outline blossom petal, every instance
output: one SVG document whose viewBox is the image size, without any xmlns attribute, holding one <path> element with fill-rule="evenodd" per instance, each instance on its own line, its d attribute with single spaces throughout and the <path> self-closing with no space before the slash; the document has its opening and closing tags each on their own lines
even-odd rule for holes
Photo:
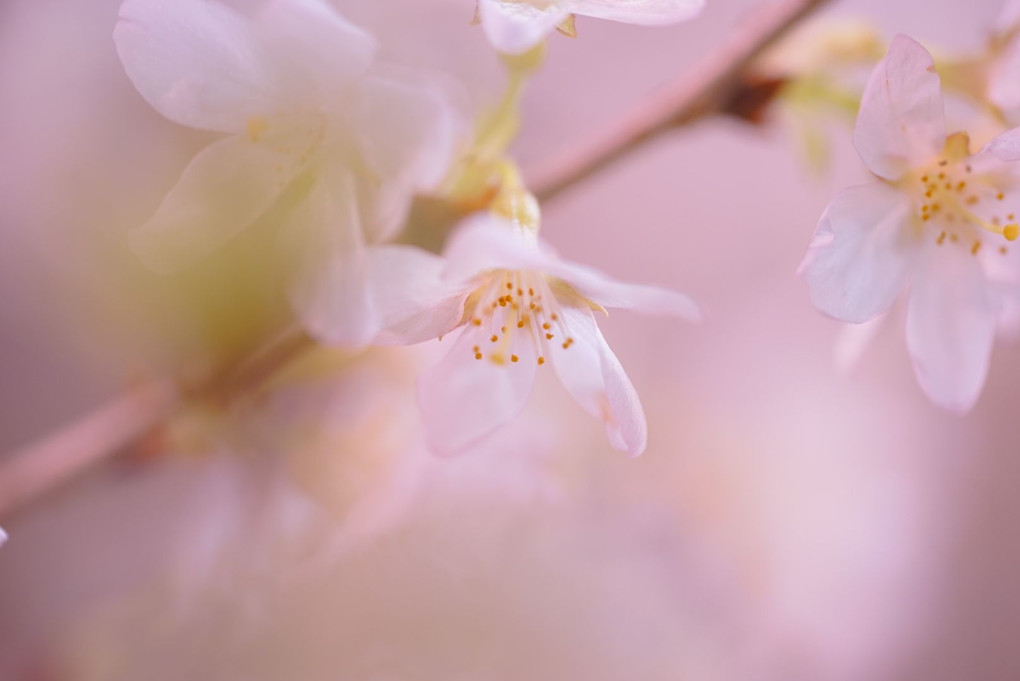
<svg viewBox="0 0 1020 681">
<path fill-rule="evenodd" d="M 451 109 L 437 92 L 423 85 L 411 85 L 392 79 L 372 76 L 363 81 L 361 99 L 353 114 L 353 125 L 362 132 L 360 150 L 368 174 L 375 179 L 374 214 L 366 217 L 374 229 L 373 240 L 386 239 L 404 218 L 414 194 L 432 188 L 442 180 L 448 170 L 454 144 L 454 119 Z"/>
<path fill-rule="evenodd" d="M 898 35 L 892 41 L 888 53 L 879 63 L 871 75 L 862 98 L 854 135 L 854 144 L 862 160 L 871 172 L 885 179 L 896 180 L 909 168 L 929 159 L 943 150 L 946 135 L 944 109 L 939 79 L 931 56 L 925 48 L 909 37 Z"/>
<path fill-rule="evenodd" d="M 322 0 L 269 0 L 254 22 L 267 56 L 266 68 L 272 70 L 274 86 L 282 103 L 301 101 L 326 105 L 332 102 L 348 104 L 347 87 L 366 73 L 374 60 L 378 47 L 371 35 L 346 21 L 331 4 Z"/>
<path fill-rule="evenodd" d="M 210 254 L 257 219 L 270 208 L 298 171 L 300 162 L 274 145 L 257 143 L 244 136 L 232 136 L 213 143 L 194 158 L 153 215 L 145 224 L 130 233 L 132 248 L 153 270 L 169 274 L 190 265 Z"/>
<path fill-rule="evenodd" d="M 423 417 L 426 440 L 430 448 L 439 455 L 452 455 L 463 453 L 512 420 L 522 411 L 532 390 L 537 366 L 536 357 L 529 344 L 521 344 L 519 362 L 496 364 L 487 357 L 479 361 L 474 358 L 477 335 L 469 328 L 462 332 L 449 353 L 439 364 L 425 371 L 419 379 L 418 394 Z"/>
<path fill-rule="evenodd" d="M 853 323 L 866 322 L 889 308 L 903 288 L 917 250 L 917 243 L 906 224 L 910 204 L 894 190 L 879 183 L 845 189 L 833 199 L 820 220 L 812 243 L 799 270 L 808 285 L 812 302 L 819 311 L 840 320 Z"/>
<path fill-rule="evenodd" d="M 309 333 L 324 343 L 357 347 L 367 344 L 379 332 L 382 322 L 373 304 L 370 280 L 370 262 L 365 248 L 353 179 L 347 173 L 324 171 L 303 200 L 292 210 L 285 228 L 287 240 L 297 254 L 298 272 L 291 285 L 290 297 L 293 308 Z"/>
<path fill-rule="evenodd" d="M 997 307 L 988 289 L 979 261 L 964 248 L 946 247 L 939 248 L 933 245 L 926 252 L 913 281 L 908 304 L 906 338 L 917 378 L 923 390 L 936 405 L 956 411 L 968 411 L 976 401 L 986 380 L 995 331 Z"/>
<path fill-rule="evenodd" d="M 8 537 L 8 536 L 5 531 L 1 527 L 0 529 L 0 546 L 1 546 L 7 541 Z"/>
<path fill-rule="evenodd" d="M 992 155 L 997 159 L 1004 162 L 1012 162 L 1020 160 L 1020 128 L 1015 128 L 1000 134 L 987 143 L 980 153 L 974 157 L 977 159 L 981 158 L 986 152 Z M 1020 72 L 1019 70 L 1016 77 L 1020 78 Z"/>
<path fill-rule="evenodd" d="M 612 446 L 633 456 L 641 455 L 647 444 L 647 427 L 644 412 L 635 389 L 599 330 L 590 311 L 576 308 L 563 308 L 561 314 L 564 324 L 574 342 L 569 348 L 556 347 L 552 349 L 551 361 L 563 385 L 585 411 L 604 423 Z"/>
<path fill-rule="evenodd" d="M 508 54 L 521 54 L 537 46 L 557 25 L 566 20 L 571 13 L 556 3 L 545 9 L 540 9 L 529 3 L 509 0 L 479 0 L 478 7 L 483 29 L 490 42 L 498 51 Z"/>
<path fill-rule="evenodd" d="M 634 24 L 653 25 L 673 23 L 691 18 L 699 13 L 705 5 L 704 0 L 567 0 L 563 5 L 570 13 Z"/>
<path fill-rule="evenodd" d="M 695 303 L 685 295 L 661 288 L 618 282 L 595 269 L 560 259 L 553 249 L 529 233 L 523 232 L 508 221 L 486 214 L 478 214 L 467 219 L 451 237 L 445 252 L 447 262 L 446 277 L 464 280 L 490 269 L 533 270 L 563 280 L 589 301 L 608 307 L 632 309 L 649 314 L 678 316 L 695 322 L 701 316 Z"/>
<path fill-rule="evenodd" d="M 461 286 L 454 285 L 440 277 L 444 262 L 440 257 L 418 248 L 397 245 L 369 249 L 369 269 L 371 273 L 373 304 L 380 318 L 382 331 L 372 342 L 378 345 L 413 344 L 437 338 L 447 333 L 461 322 L 468 292 Z"/>
<path fill-rule="evenodd" d="M 169 120 L 195 128 L 226 132 L 241 132 L 248 118 L 269 111 L 274 98 L 272 85 L 255 36 L 247 19 L 222 3 L 202 0 L 124 0 L 114 34 L 116 48 L 127 74 L 145 100 Z"/>
</svg>

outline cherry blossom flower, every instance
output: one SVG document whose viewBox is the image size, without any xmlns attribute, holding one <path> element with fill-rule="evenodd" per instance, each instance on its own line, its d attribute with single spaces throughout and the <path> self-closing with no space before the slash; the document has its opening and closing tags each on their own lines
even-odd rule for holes
<svg viewBox="0 0 1020 681">
<path fill-rule="evenodd" d="M 311 332 L 325 342 L 364 344 L 378 331 L 379 318 L 368 302 L 372 295 L 371 246 L 392 237 L 404 217 L 414 192 L 439 183 L 445 172 L 452 143 L 451 116 L 443 100 L 429 89 L 372 71 L 377 45 L 372 37 L 346 22 L 323 0 L 269 0 L 255 16 L 242 15 L 221 2 L 205 0 L 125 0 L 114 37 L 124 68 L 141 95 L 166 118 L 189 127 L 228 134 L 199 153 L 149 221 L 132 234 L 134 248 L 154 270 L 177 271 L 208 255 L 272 209 L 303 265 L 290 290 L 293 307 Z"/>
<path fill-rule="evenodd" d="M 704 0 L 478 0 L 477 16 L 489 41 L 499 51 L 506 54 L 522 54 L 539 45 L 551 31 L 557 29 L 569 35 L 574 35 L 573 17 L 577 14 L 627 23 L 646 25 L 659 25 L 683 21 L 696 15 L 704 5 Z"/>
<path fill-rule="evenodd" d="M 942 93 L 931 55 L 913 39 L 898 35 L 870 77 L 861 104 L 854 139 L 857 152 L 877 181 L 845 190 L 832 200 L 821 219 L 801 269 L 815 306 L 825 314 L 850 323 L 865 323 L 884 313 L 907 287 L 906 340 L 919 384 L 932 401 L 943 407 L 964 412 L 977 400 L 986 378 L 997 319 L 1005 304 L 1016 298 L 1019 270 L 1011 244 L 1019 234 L 1020 190 L 1016 131 L 1001 136 L 972 156 L 966 133 L 946 134 Z"/>
<path fill-rule="evenodd" d="M 692 320 L 700 318 L 696 305 L 684 295 L 658 288 L 619 283 L 594 270 L 559 259 L 531 228 L 492 214 L 480 214 L 468 220 L 452 237 L 446 249 L 442 277 L 457 286 L 457 295 L 435 296 L 432 304 L 421 309 L 418 319 L 432 322 L 411 324 L 412 334 L 388 331 L 388 340 L 408 342 L 451 330 L 444 320 L 456 317 L 460 331 L 445 359 L 422 375 L 418 386 L 428 445 L 439 454 L 453 454 L 465 451 L 513 419 L 525 407 L 538 371 L 550 364 L 569 393 L 589 413 L 603 422 L 613 446 L 636 456 L 646 448 L 647 426 L 636 391 L 597 327 L 593 312 L 605 312 L 606 307 L 629 308 L 651 314 L 676 316 Z"/>
</svg>

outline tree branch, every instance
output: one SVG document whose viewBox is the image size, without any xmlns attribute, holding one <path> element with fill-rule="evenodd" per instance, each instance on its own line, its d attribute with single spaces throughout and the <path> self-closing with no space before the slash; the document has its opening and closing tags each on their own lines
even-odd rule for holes
<svg viewBox="0 0 1020 681">
<path fill-rule="evenodd" d="M 717 51 L 642 102 L 634 109 L 589 142 L 573 147 L 547 165 L 537 169 L 527 183 L 541 203 L 548 201 L 631 153 L 667 131 L 689 124 L 711 115 L 729 113 L 733 102 L 740 97 L 754 61 L 801 20 L 830 0 L 784 0 L 764 7 L 744 22 Z"/>
</svg>

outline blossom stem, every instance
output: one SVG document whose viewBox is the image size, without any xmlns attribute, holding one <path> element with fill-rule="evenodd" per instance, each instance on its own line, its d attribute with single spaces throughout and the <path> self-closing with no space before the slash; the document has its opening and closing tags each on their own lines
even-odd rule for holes
<svg viewBox="0 0 1020 681">
<path fill-rule="evenodd" d="M 529 185 L 540 202 L 549 200 L 590 177 L 666 132 L 692 123 L 711 115 L 725 113 L 746 86 L 745 76 L 758 57 L 800 21 L 830 0 L 783 0 L 760 9 L 758 16 L 751 17 L 717 50 L 691 69 L 685 71 L 674 81 L 650 96 L 630 112 L 587 143 L 573 148 L 531 173 Z"/>
</svg>

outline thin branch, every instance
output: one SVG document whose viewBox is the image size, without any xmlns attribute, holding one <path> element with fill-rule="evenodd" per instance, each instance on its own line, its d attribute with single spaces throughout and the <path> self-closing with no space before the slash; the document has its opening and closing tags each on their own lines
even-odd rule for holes
<svg viewBox="0 0 1020 681">
<path fill-rule="evenodd" d="M 139 385 L 39 441 L 0 458 L 0 519 L 60 486 L 77 475 L 122 452 L 128 451 L 174 414 L 186 399 L 226 399 L 258 390 L 275 372 L 316 344 L 303 331 L 292 330 L 282 334 L 250 357 L 226 371 L 211 375 L 198 386 L 183 390 L 175 380 L 166 378 Z"/>
<path fill-rule="evenodd" d="M 179 402 L 179 395 L 173 381 L 164 380 L 138 386 L 76 421 L 39 441 L 4 457 L 0 464 L 0 517 L 7 515 L 26 503 L 59 486 L 80 472 L 107 458 L 141 436 L 171 413 Z"/>
<path fill-rule="evenodd" d="M 800 21 L 830 0 L 784 0 L 762 8 L 737 28 L 718 50 L 690 69 L 680 74 L 677 79 L 653 94 L 631 111 L 589 142 L 572 148 L 532 174 L 528 183 L 540 202 L 547 201 L 624 157 L 665 132 L 715 114 L 726 113 L 744 88 L 749 69 L 757 58 Z"/>
</svg>

